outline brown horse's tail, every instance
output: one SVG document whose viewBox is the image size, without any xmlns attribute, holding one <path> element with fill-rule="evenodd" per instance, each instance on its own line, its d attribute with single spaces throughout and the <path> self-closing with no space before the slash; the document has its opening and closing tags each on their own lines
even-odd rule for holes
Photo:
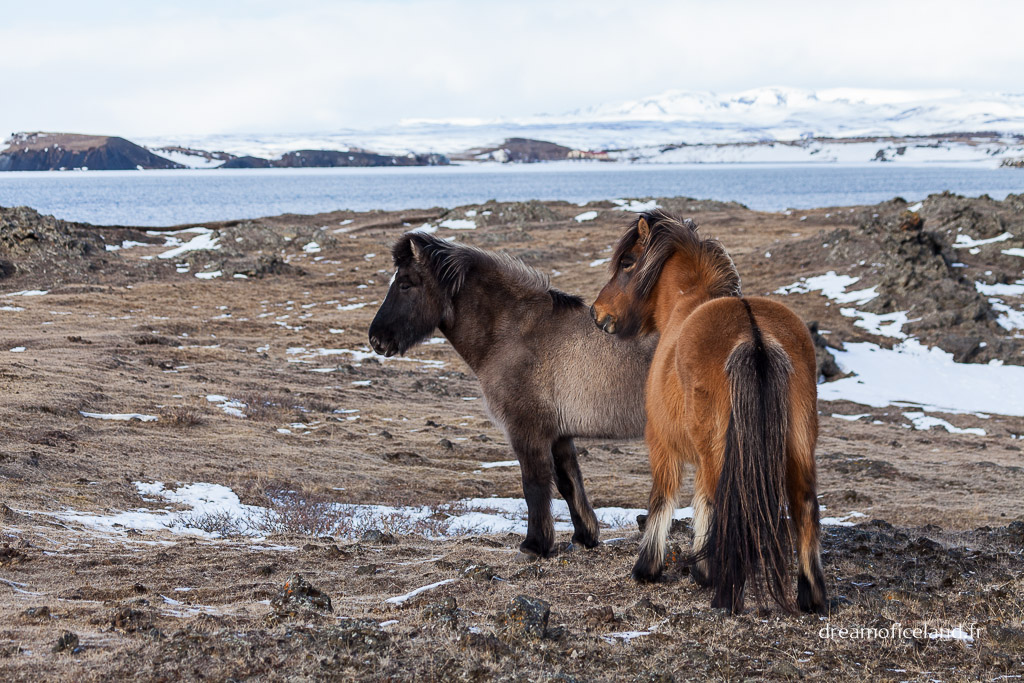
<svg viewBox="0 0 1024 683">
<path fill-rule="evenodd" d="M 711 506 L 712 514 L 704 554 L 710 579 L 715 592 L 712 605 L 737 613 L 743 610 L 744 585 L 749 579 L 757 595 L 765 592 L 787 611 L 796 611 L 787 596 L 788 566 L 792 545 L 790 528 L 786 515 L 786 439 L 788 427 L 789 376 L 793 365 L 779 343 L 764 339 L 747 301 L 741 298 L 751 322 L 752 338 L 739 344 L 729 356 L 726 366 L 731 396 L 731 412 L 727 430 L 722 469 Z"/>
</svg>

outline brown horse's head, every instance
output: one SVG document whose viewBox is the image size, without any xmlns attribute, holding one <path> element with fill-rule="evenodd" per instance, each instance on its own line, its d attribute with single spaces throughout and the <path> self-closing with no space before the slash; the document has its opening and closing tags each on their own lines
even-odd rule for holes
<svg viewBox="0 0 1024 683">
<path fill-rule="evenodd" d="M 592 316 L 599 327 L 606 332 L 628 337 L 643 331 L 648 331 L 650 312 L 645 310 L 651 306 L 644 296 L 638 296 L 636 277 L 650 242 L 651 232 L 648 214 L 641 214 L 619 241 L 611 261 L 612 277 L 602 289 L 597 299 L 591 307 Z"/>
<path fill-rule="evenodd" d="M 639 215 L 620 240 L 611 259 L 612 277 L 602 290 L 591 309 L 595 322 L 604 331 L 627 337 L 656 331 L 654 289 L 669 259 L 678 254 L 673 270 L 681 288 L 701 292 L 707 299 L 723 296 L 740 296 L 739 276 L 731 259 L 717 240 L 701 238 L 694 222 L 677 218 L 661 210 L 653 210 Z"/>
<path fill-rule="evenodd" d="M 444 255 L 437 253 L 451 245 L 444 241 L 425 234 L 407 233 L 400 238 L 391 251 L 396 270 L 385 298 L 369 328 L 369 342 L 376 352 L 388 357 L 403 353 L 432 333 L 451 312 L 451 300 L 444 283 L 435 276 L 436 262 Z"/>
</svg>

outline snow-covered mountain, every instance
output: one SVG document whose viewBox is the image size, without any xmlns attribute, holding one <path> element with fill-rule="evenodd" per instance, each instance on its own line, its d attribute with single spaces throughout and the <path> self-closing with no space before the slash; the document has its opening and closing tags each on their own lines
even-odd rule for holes
<svg viewBox="0 0 1024 683">
<path fill-rule="evenodd" d="M 447 154 L 495 144 L 511 136 L 545 140 L 579 150 L 614 150 L 613 158 L 654 161 L 750 161 L 750 143 L 781 149 L 785 160 L 846 160 L 846 153 L 810 155 L 822 138 L 900 138 L 941 134 L 986 132 L 983 148 L 966 135 L 951 144 L 959 150 L 951 160 L 993 159 L 1020 154 L 1024 138 L 1024 93 L 972 93 L 956 90 L 873 90 L 842 88 L 815 90 L 781 87 L 767 87 L 735 93 L 694 92 L 674 90 L 643 99 L 591 106 L 564 113 L 491 120 L 405 120 L 394 126 L 372 130 L 339 130 L 317 134 L 289 135 L 232 135 L 164 138 L 143 140 L 151 148 L 175 145 L 236 154 L 271 157 L 296 149 L 367 149 L 386 154 L 438 152 Z M 678 150 L 682 145 L 690 146 L 686 153 L 665 154 L 665 149 Z M 772 160 L 773 153 L 753 155 L 757 161 Z M 782 147 L 768 144 L 784 141 L 806 143 Z M 885 154 L 903 161 L 917 156 Z M 874 159 L 874 148 L 864 160 Z M 904 144 L 895 140 L 894 149 Z"/>
</svg>

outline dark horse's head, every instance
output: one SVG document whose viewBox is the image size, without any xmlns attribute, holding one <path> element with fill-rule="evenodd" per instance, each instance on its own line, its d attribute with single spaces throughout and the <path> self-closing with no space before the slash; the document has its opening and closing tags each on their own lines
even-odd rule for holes
<svg viewBox="0 0 1024 683">
<path fill-rule="evenodd" d="M 710 296 L 738 296 L 740 292 L 739 278 L 731 259 L 717 240 L 701 238 L 695 223 L 689 219 L 681 220 L 661 210 L 641 213 L 619 240 L 611 260 L 612 276 L 600 293 L 591 310 L 595 322 L 604 331 L 626 337 L 655 332 L 653 291 L 669 258 L 678 253 L 685 255 L 685 265 L 707 290 Z"/>
<path fill-rule="evenodd" d="M 451 294 L 457 283 L 445 277 L 444 262 L 453 244 L 425 233 L 407 233 L 398 240 L 391 251 L 396 269 L 386 296 L 369 329 L 369 342 L 376 352 L 388 357 L 403 353 L 427 337 L 452 313 Z"/>
</svg>

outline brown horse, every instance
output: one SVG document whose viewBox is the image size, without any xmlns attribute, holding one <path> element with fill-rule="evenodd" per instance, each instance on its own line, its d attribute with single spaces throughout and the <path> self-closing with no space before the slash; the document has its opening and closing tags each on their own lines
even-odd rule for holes
<svg viewBox="0 0 1024 683">
<path fill-rule="evenodd" d="M 814 457 L 817 431 L 815 351 L 807 328 L 788 307 L 761 297 L 742 298 L 739 277 L 731 259 L 718 241 L 701 238 L 694 223 L 657 211 L 640 215 L 619 241 L 612 262 L 613 275 L 590 311 L 598 325 L 607 332 L 627 337 L 656 331 L 661 336 L 647 380 L 647 440 L 653 480 L 647 523 L 633 577 L 641 581 L 657 581 L 663 569 L 667 535 L 685 461 L 695 464 L 693 575 L 698 584 L 714 588 L 713 606 L 741 612 L 746 581 L 759 593 L 766 592 L 787 611 L 795 611 L 786 591 L 794 533 L 798 552 L 798 608 L 821 613 L 827 604 L 819 548 L 819 514 Z"/>
</svg>

